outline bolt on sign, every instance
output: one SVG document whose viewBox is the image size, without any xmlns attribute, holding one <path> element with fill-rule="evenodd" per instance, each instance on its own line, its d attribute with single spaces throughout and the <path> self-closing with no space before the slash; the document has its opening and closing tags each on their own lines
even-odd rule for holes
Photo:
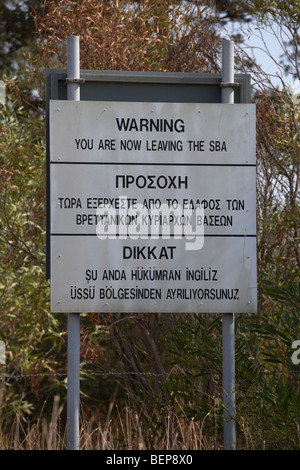
<svg viewBox="0 0 300 470">
<path fill-rule="evenodd" d="M 255 145 L 255 106 L 251 104 L 148 103 L 144 102 L 110 102 L 50 100 L 50 167 L 51 311 L 56 312 L 170 312 L 235 313 L 255 312 L 257 307 L 256 247 L 256 168 Z"/>
</svg>

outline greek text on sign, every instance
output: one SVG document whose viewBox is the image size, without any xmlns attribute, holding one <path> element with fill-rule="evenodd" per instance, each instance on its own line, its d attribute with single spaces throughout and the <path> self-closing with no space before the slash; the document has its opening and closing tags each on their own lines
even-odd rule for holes
<svg viewBox="0 0 300 470">
<path fill-rule="evenodd" d="M 50 101 L 50 160 L 51 218 L 51 309 L 55 312 L 256 312 L 256 288 L 255 109 L 254 105 L 172 103 L 76 102 L 75 101 Z"/>
</svg>

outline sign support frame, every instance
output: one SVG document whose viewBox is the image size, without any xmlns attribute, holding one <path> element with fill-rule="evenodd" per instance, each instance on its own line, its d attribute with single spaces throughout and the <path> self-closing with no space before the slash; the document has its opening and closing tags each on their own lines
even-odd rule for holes
<svg viewBox="0 0 300 470">
<path fill-rule="evenodd" d="M 223 367 L 223 389 L 224 423 L 223 427 L 224 445 L 224 450 L 236 450 L 236 444 L 235 371 L 235 318 L 234 313 L 222 313 L 222 345 Z M 68 313 L 68 373 L 67 418 L 67 448 L 71 450 L 79 450 L 80 430 L 79 424 L 80 394 L 80 313 Z M 65 82 L 67 86 L 67 100 L 80 101 L 80 86 L 86 79 L 80 79 L 80 55 L 79 36 L 69 36 L 67 40 L 67 78 Z M 235 87 L 240 86 L 234 82 L 234 41 L 223 40 L 222 45 L 222 70 L 220 88 L 221 86 L 221 103 L 234 104 Z"/>
<path fill-rule="evenodd" d="M 68 313 L 68 333 L 67 382 L 67 450 L 79 450 L 79 444 L 80 428 L 79 424 L 80 404 L 80 313 Z M 67 86 L 68 100 L 80 101 L 80 83 L 78 80 L 80 77 L 80 51 L 79 36 L 71 36 L 67 38 L 67 72 L 68 82 Z"/>
<path fill-rule="evenodd" d="M 236 448 L 235 393 L 235 320 L 234 313 L 224 313 L 222 316 L 222 344 L 223 366 L 223 402 L 224 410 L 223 417 L 224 421 L 223 426 L 224 446 L 224 450 L 235 450 Z M 234 104 L 234 41 L 223 40 L 222 45 L 222 82 L 224 86 L 222 88 L 222 103 Z"/>
</svg>

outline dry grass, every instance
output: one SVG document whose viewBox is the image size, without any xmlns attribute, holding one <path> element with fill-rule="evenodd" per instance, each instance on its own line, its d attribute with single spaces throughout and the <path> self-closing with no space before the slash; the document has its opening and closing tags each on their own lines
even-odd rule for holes
<svg viewBox="0 0 300 470">
<path fill-rule="evenodd" d="M 80 450 L 202 450 L 221 449 L 220 445 L 214 437 L 208 437 L 203 434 L 203 427 L 205 420 L 201 422 L 190 420 L 186 417 L 180 417 L 170 413 L 165 416 L 164 426 L 158 427 L 154 432 L 146 423 L 151 421 L 150 417 L 145 415 L 145 410 L 141 409 L 139 413 L 126 405 L 121 411 L 115 403 L 111 403 L 104 422 L 94 416 L 87 419 L 81 414 Z M 12 449 L 17 450 L 66 450 L 66 427 L 61 417 L 63 408 L 60 404 L 59 396 L 55 396 L 53 405 L 50 423 L 41 415 L 36 423 L 23 422 L 17 414 L 10 430 L 2 429 L 0 436 L 0 450 Z"/>
<path fill-rule="evenodd" d="M 167 415 L 164 428 L 159 430 L 155 434 L 149 427 L 147 430 L 138 413 L 126 406 L 122 411 L 117 411 L 114 417 L 110 418 L 102 427 L 100 423 L 92 430 L 92 422 L 87 423 L 82 429 L 81 444 L 81 448 L 85 450 L 145 450 L 149 449 L 160 450 L 206 450 L 218 447 L 214 439 L 207 439 L 203 434 L 202 424 L 193 420 L 188 420 L 177 416 Z"/>
</svg>

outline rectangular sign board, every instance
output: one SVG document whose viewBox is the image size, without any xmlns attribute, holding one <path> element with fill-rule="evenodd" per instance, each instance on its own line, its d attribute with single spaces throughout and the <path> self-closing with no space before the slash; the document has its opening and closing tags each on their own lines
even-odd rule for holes
<svg viewBox="0 0 300 470">
<path fill-rule="evenodd" d="M 256 254 L 256 167 L 255 144 L 255 106 L 251 104 L 231 104 L 103 102 L 50 100 L 50 142 L 51 312 L 175 312 L 238 313 L 255 312 L 257 303 Z"/>
</svg>

